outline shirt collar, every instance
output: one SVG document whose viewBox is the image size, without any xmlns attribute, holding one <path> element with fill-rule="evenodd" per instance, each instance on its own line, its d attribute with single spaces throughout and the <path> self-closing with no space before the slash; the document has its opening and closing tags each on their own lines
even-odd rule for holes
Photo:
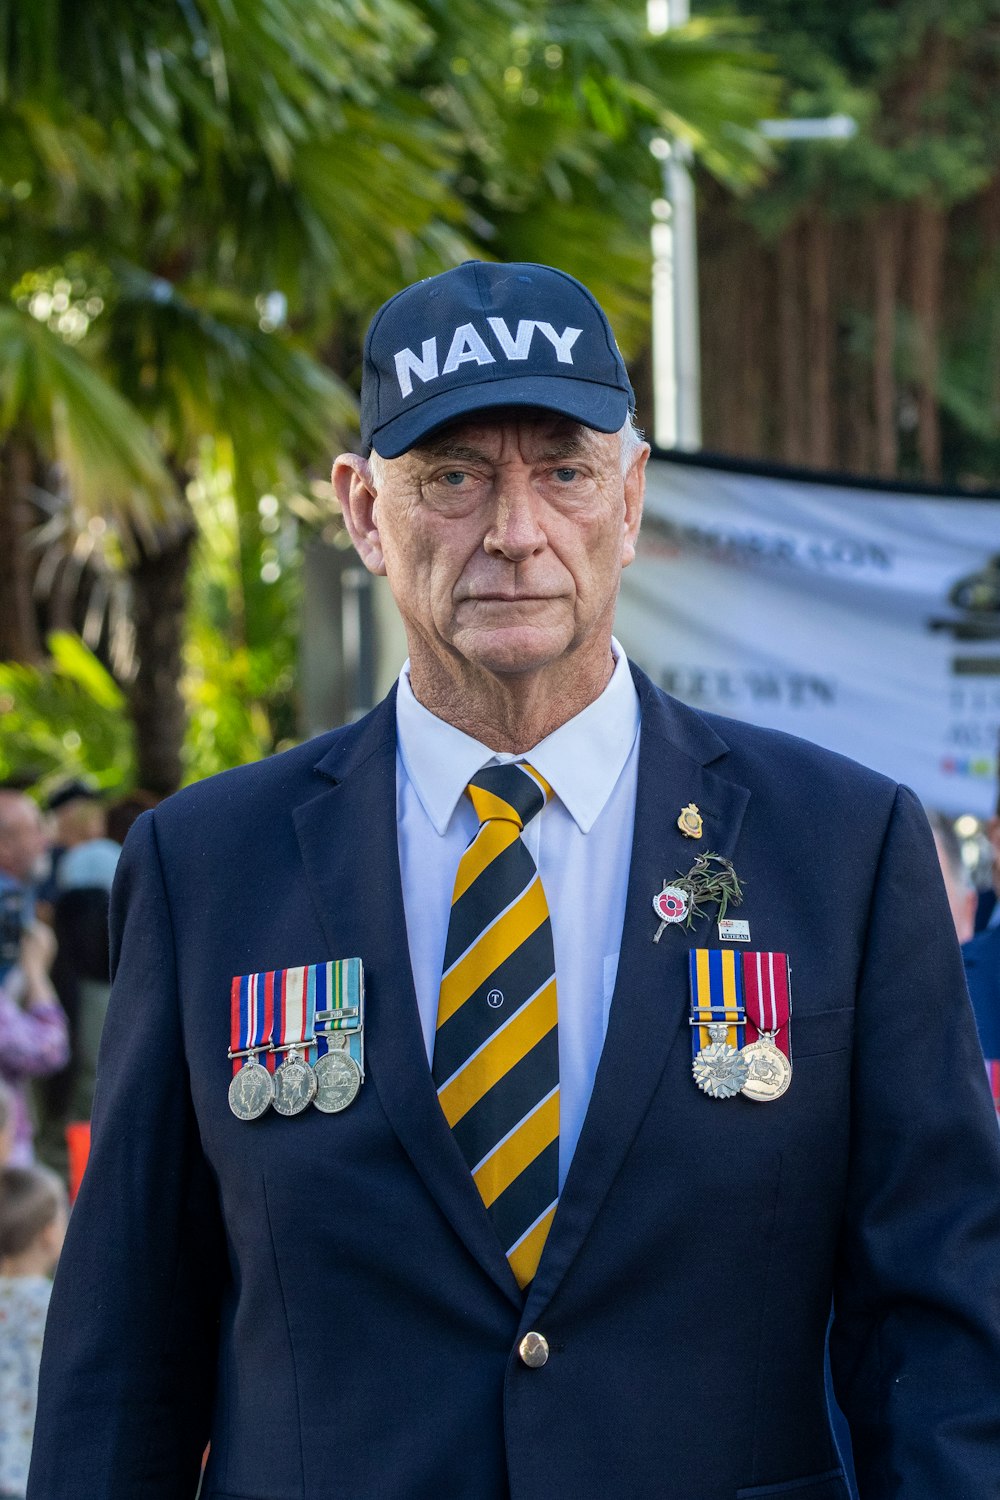
<svg viewBox="0 0 1000 1500">
<path fill-rule="evenodd" d="M 525 758 L 549 783 L 583 833 L 588 833 L 602 811 L 628 759 L 639 728 L 640 716 L 638 697 L 624 653 L 615 639 L 611 642 L 616 664 L 609 683 L 599 697 L 524 755 L 498 753 L 435 715 L 415 699 L 409 680 L 409 661 L 401 670 L 396 703 L 398 746 L 404 770 L 437 834 L 443 835 L 471 777 L 488 762 L 508 763 Z"/>
</svg>

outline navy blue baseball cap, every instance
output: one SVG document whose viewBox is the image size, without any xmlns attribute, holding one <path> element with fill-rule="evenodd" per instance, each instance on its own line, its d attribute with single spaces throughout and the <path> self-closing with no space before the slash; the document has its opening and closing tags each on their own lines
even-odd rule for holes
<svg viewBox="0 0 1000 1500">
<path fill-rule="evenodd" d="M 539 264 L 470 261 L 401 290 L 375 313 L 365 340 L 361 401 L 361 436 L 366 454 L 374 449 L 385 458 L 397 458 L 445 423 L 478 412 L 503 407 L 534 407 L 561 414 L 602 432 L 617 432 L 634 406 L 634 393 L 607 317 L 587 287 L 565 272 Z"/>
</svg>

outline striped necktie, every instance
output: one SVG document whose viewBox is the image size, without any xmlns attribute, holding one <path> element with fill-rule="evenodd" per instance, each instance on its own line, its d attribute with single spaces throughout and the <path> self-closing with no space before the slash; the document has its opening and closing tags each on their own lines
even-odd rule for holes
<svg viewBox="0 0 1000 1500">
<path fill-rule="evenodd" d="M 439 1002 L 432 1071 L 441 1107 L 465 1157 L 520 1288 L 526 1287 L 534 1276 L 556 1208 L 558 1192 L 559 1087 L 555 969 L 549 910 L 535 863 L 520 834 L 552 794 L 549 784 L 525 763 L 483 768 L 466 789 L 481 826 L 460 860 L 452 902 Z"/>
</svg>

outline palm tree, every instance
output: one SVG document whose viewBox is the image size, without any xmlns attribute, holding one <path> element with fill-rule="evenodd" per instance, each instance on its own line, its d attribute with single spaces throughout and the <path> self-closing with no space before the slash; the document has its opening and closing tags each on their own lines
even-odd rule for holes
<svg viewBox="0 0 1000 1500">
<path fill-rule="evenodd" d="M 760 169 L 750 125 L 768 108 L 775 86 L 754 54 L 705 24 L 653 41 L 644 33 L 645 5 L 508 0 L 491 7 L 439 0 L 237 0 L 98 0 L 83 9 L 64 0 L 0 0 L 0 266 L 10 302 L 0 307 L 0 416 L 0 622 L 0 656 L 38 655 L 24 539 L 33 494 L 50 493 L 46 541 L 84 555 L 98 525 L 102 551 L 130 580 L 136 666 L 129 690 L 142 781 L 158 790 L 178 784 L 184 713 L 178 690 L 187 568 L 196 530 L 187 497 L 205 439 L 224 438 L 235 456 L 234 491 L 244 516 L 254 513 L 258 495 L 321 460 L 351 423 L 359 330 L 374 307 L 403 282 L 473 255 L 551 259 L 587 278 L 633 344 L 645 333 L 647 205 L 656 180 L 647 140 L 658 131 L 685 137 L 719 175 L 745 179 Z"/>
</svg>

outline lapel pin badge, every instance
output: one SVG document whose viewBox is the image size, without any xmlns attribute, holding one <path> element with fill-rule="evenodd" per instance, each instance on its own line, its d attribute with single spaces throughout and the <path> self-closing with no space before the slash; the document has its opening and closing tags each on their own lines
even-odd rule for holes
<svg viewBox="0 0 1000 1500">
<path fill-rule="evenodd" d="M 701 839 L 703 835 L 703 820 L 698 807 L 692 802 L 682 808 L 677 820 L 677 827 L 684 836 L 693 839 Z"/>
</svg>

